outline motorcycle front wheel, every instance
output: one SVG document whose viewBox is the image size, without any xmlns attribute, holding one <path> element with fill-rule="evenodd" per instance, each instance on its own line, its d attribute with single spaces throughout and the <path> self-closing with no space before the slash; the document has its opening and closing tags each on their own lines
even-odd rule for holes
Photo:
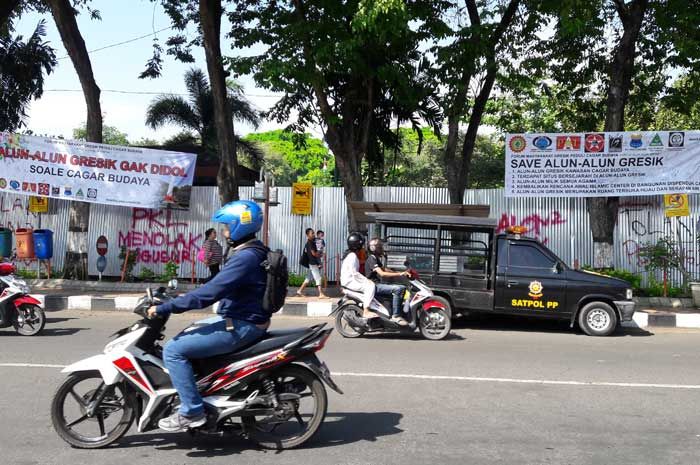
<svg viewBox="0 0 700 465">
<path fill-rule="evenodd" d="M 51 411 L 52 422 L 55 430 L 64 441 L 77 448 L 86 449 L 92 449 L 104 447 L 116 441 L 124 435 L 130 427 L 135 417 L 136 396 L 129 386 L 120 383 L 110 386 L 105 386 L 99 372 L 80 372 L 72 374 L 66 379 L 58 389 L 52 402 Z M 89 417 L 87 409 L 99 389 L 108 389 L 107 394 L 94 410 L 94 414 Z"/>
<path fill-rule="evenodd" d="M 421 335 L 427 339 L 434 340 L 442 340 L 450 333 L 451 327 L 451 320 L 449 314 L 443 309 L 439 307 L 431 307 L 421 311 L 418 316 Z M 435 299 L 444 301 L 442 298 L 435 297 Z M 445 301 L 447 306 L 450 304 Z"/>
<path fill-rule="evenodd" d="M 32 336 L 36 335 L 42 331 L 45 325 L 46 321 L 44 310 L 37 305 L 23 304 L 17 311 L 12 322 L 13 326 L 17 333 L 23 336 Z"/>
<path fill-rule="evenodd" d="M 279 400 L 279 404 L 274 415 L 260 416 L 243 415 L 241 419 L 246 431 L 248 438 L 264 448 L 280 450 L 299 447 L 313 437 L 319 429 L 324 420 L 327 410 L 327 393 L 321 380 L 311 370 L 299 365 L 289 365 L 270 374 L 269 379 L 274 382 L 275 390 Z"/>
</svg>

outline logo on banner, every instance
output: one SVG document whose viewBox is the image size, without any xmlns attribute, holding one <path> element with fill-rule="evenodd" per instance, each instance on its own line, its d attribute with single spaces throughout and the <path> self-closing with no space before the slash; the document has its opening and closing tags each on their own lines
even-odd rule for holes
<svg viewBox="0 0 700 465">
<path fill-rule="evenodd" d="M 622 151 L 623 143 L 623 136 L 621 135 L 617 135 L 613 136 L 609 136 L 608 145 L 608 151 L 611 152 L 620 152 Z"/>
<path fill-rule="evenodd" d="M 19 190 L 20 188 L 20 184 L 19 182 L 15 180 L 11 180 L 9 184 L 12 189 L 15 190 Z"/>
<path fill-rule="evenodd" d="M 659 134 L 657 132 L 653 137 L 649 144 L 650 147 L 663 147 L 663 142 Z"/>
<path fill-rule="evenodd" d="M 526 141 L 524 137 L 520 136 L 514 136 L 510 141 L 509 143 L 510 149 L 514 152 L 518 153 L 523 151 L 525 149 L 526 145 Z"/>
<path fill-rule="evenodd" d="M 0 189 L 5 189 L 7 186 L 7 182 L 4 178 L 0 178 Z"/>
<path fill-rule="evenodd" d="M 576 151 L 580 150 L 581 146 L 581 136 L 572 136 L 568 135 L 566 136 L 557 136 L 556 141 L 556 147 L 558 151 Z"/>
<path fill-rule="evenodd" d="M 630 136 L 630 147 L 635 148 L 641 148 L 643 145 L 642 134 L 640 133 L 632 133 Z"/>
<path fill-rule="evenodd" d="M 49 196 L 50 194 L 50 184 L 40 183 L 38 185 L 38 194 L 42 196 Z"/>
<path fill-rule="evenodd" d="M 64 195 L 67 196 L 72 196 L 72 187 L 68 186 L 67 186 L 65 187 L 64 188 Z"/>
<path fill-rule="evenodd" d="M 37 184 L 35 183 L 23 182 L 22 185 L 22 191 L 28 192 L 32 192 L 36 193 L 37 191 Z"/>
<path fill-rule="evenodd" d="M 82 188 L 79 188 L 76 193 L 75 196 L 77 198 L 83 198 L 84 196 L 84 194 Z"/>
<path fill-rule="evenodd" d="M 52 187 L 51 190 L 51 195 L 54 196 L 60 196 L 60 187 Z"/>
<path fill-rule="evenodd" d="M 684 132 L 669 132 L 669 147 L 676 147 L 674 148 L 683 147 L 684 145 Z"/>
<path fill-rule="evenodd" d="M 88 188 L 87 193 L 87 197 L 92 199 L 96 199 L 97 197 L 97 190 L 93 188 Z"/>
<path fill-rule="evenodd" d="M 605 139 L 603 134 L 597 133 L 595 134 L 585 134 L 585 141 L 584 145 L 585 149 L 585 152 L 592 152 L 596 153 L 599 152 L 603 152 L 604 148 Z"/>
<path fill-rule="evenodd" d="M 546 136 L 538 136 L 533 139 L 533 145 L 539 149 L 541 150 L 545 150 L 549 148 L 552 144 L 552 139 Z"/>
</svg>

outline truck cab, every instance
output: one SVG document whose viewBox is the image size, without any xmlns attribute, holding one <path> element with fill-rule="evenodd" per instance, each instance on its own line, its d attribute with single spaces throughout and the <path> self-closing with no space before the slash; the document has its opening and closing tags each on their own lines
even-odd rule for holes
<svg viewBox="0 0 700 465">
<path fill-rule="evenodd" d="M 516 228 L 505 234 L 496 234 L 497 223 L 495 219 L 451 216 L 369 212 L 368 216 L 373 217 L 380 226 L 382 236 L 386 243 L 388 267 L 399 270 L 409 267 L 419 272 L 422 278 L 436 293 L 448 299 L 453 307 L 453 313 L 487 313 L 563 319 L 569 321 L 572 328 L 576 323 L 588 335 L 605 336 L 611 334 L 620 322 L 631 320 L 634 312 L 631 286 L 625 281 L 589 272 L 571 269 L 551 251 L 537 240 L 523 236 L 524 230 Z"/>
</svg>

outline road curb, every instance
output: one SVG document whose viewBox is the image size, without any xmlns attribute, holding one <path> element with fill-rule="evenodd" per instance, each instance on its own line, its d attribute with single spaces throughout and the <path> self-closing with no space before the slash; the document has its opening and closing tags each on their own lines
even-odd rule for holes
<svg viewBox="0 0 700 465">
<path fill-rule="evenodd" d="M 140 296 L 129 296 L 101 297 L 88 295 L 66 296 L 38 295 L 32 295 L 39 300 L 46 311 L 57 311 L 65 309 L 73 310 L 118 311 L 131 311 L 135 306 Z M 635 328 L 662 327 L 689 328 L 700 328 L 700 313 L 647 312 L 636 311 L 632 321 L 622 323 L 622 327 Z M 332 301 L 312 301 L 310 302 L 288 302 L 279 313 L 283 315 L 325 318 L 329 316 L 336 307 L 336 303 Z"/>
</svg>

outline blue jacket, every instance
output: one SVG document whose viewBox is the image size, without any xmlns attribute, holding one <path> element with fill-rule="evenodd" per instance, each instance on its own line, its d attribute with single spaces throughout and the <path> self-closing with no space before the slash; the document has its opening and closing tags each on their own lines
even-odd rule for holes
<svg viewBox="0 0 700 465">
<path fill-rule="evenodd" d="M 241 250 L 235 251 L 219 273 L 211 280 L 199 288 L 156 307 L 157 314 L 180 313 L 194 309 L 201 309 L 220 301 L 217 313 L 225 317 L 246 321 L 256 324 L 260 324 L 268 322 L 271 315 L 262 309 L 262 303 L 267 281 L 267 274 L 260 264 L 268 257 L 261 248 L 249 246 Z M 263 246 L 258 240 L 254 243 Z"/>
</svg>

